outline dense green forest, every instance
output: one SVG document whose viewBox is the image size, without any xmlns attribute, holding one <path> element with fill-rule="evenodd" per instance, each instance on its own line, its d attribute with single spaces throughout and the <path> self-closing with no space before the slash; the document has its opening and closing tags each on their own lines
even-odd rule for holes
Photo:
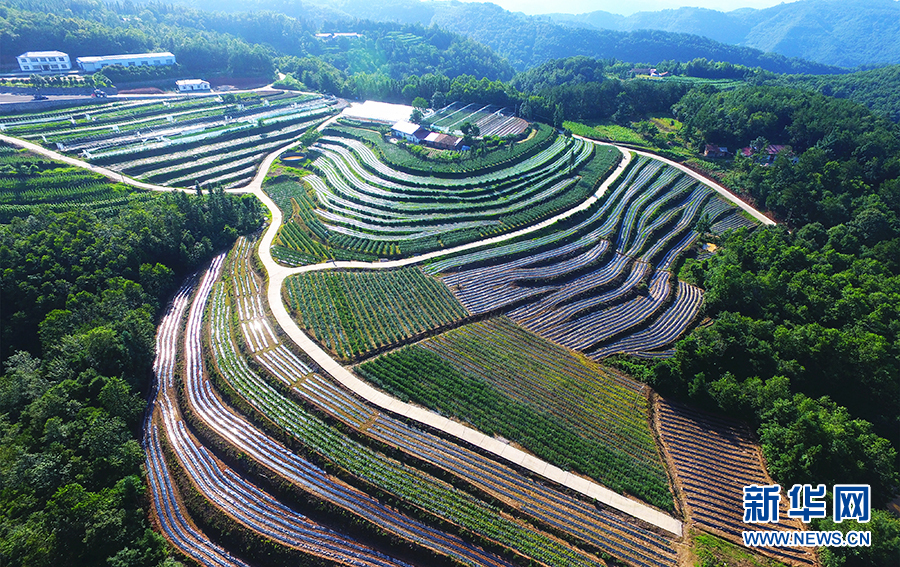
<svg viewBox="0 0 900 567">
<path fill-rule="evenodd" d="M 253 197 L 236 197 L 217 192 L 210 195 L 151 194 L 119 204 L 116 211 L 95 212 L 78 200 L 66 211 L 64 196 L 51 207 L 31 209 L 0 227 L 0 310 L 3 314 L 0 391 L 0 563 L 7 565 L 88 565 L 139 566 L 173 565 L 165 540 L 149 528 L 148 505 L 141 469 L 144 456 L 138 439 L 154 353 L 156 320 L 180 280 L 219 249 L 229 246 L 238 234 L 254 230 L 262 221 L 260 204 Z M 52 162 L 22 153 L 15 157 L 20 175 L 45 176 L 55 171 Z M 94 185 L 94 195 L 106 196 L 110 190 Z"/>
<path fill-rule="evenodd" d="M 888 117 L 895 122 L 900 122 L 900 65 L 890 65 L 881 68 L 841 75 L 824 75 L 820 76 L 802 75 L 790 75 L 773 78 L 772 83 L 809 89 L 831 97 L 850 99 L 863 104 L 875 111 Z"/>
</svg>

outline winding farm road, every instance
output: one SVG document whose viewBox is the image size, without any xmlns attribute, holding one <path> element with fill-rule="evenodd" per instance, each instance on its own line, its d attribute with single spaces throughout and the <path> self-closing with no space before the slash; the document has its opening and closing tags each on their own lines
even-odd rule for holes
<svg viewBox="0 0 900 567">
<path fill-rule="evenodd" d="M 312 271 L 341 268 L 386 269 L 416 264 L 442 256 L 497 243 L 536 231 L 588 208 L 604 195 L 612 183 L 630 163 L 632 152 L 663 161 L 708 185 L 764 224 L 771 225 L 775 223 L 748 205 L 724 187 L 701 177 L 685 166 L 651 153 L 614 146 L 624 156 L 616 169 L 603 183 L 593 195 L 577 206 L 542 222 L 510 233 L 447 249 L 399 260 L 381 262 L 335 261 L 293 268 L 282 266 L 272 258 L 270 248 L 283 221 L 282 211 L 263 190 L 262 185 L 272 164 L 280 154 L 296 145 L 298 138 L 269 154 L 264 160 L 254 178 L 247 186 L 228 190 L 232 193 L 252 193 L 258 197 L 270 211 L 271 221 L 261 240 L 258 253 L 268 276 L 267 299 L 275 319 L 289 337 L 322 368 L 341 384 L 377 407 L 436 429 L 469 443 L 551 481 L 587 496 L 676 535 L 682 535 L 682 523 L 675 518 L 640 502 L 627 498 L 583 477 L 567 472 L 510 445 L 424 408 L 403 402 L 373 387 L 343 367 L 304 333 L 289 314 L 282 299 L 281 290 L 285 279 L 292 275 Z M 187 190 L 141 182 L 109 169 L 97 166 L 26 141 L 0 134 L 0 141 L 79 167 L 94 171 L 115 180 L 141 189 L 157 191 L 172 191 Z M 335 120 L 336 116 L 319 126 L 320 131 Z"/>
</svg>

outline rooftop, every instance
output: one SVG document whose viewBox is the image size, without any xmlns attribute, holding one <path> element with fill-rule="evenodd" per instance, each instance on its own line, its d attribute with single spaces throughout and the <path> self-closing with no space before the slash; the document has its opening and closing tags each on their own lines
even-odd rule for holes
<svg viewBox="0 0 900 567">
<path fill-rule="evenodd" d="M 155 53 L 150 53 L 128 54 L 101 56 L 95 56 L 81 57 L 77 58 L 77 62 L 85 63 L 98 62 L 111 60 L 132 59 L 159 58 L 175 57 L 173 53 L 167 52 L 159 52 Z"/>
<path fill-rule="evenodd" d="M 342 115 L 348 117 L 387 122 L 392 124 L 401 121 L 408 121 L 413 110 L 413 106 L 386 103 L 368 100 L 363 103 L 353 103 L 342 111 Z"/>
<path fill-rule="evenodd" d="M 392 129 L 405 134 L 412 135 L 422 128 L 419 124 L 412 123 L 404 121 L 399 121 L 392 126 Z"/>
<path fill-rule="evenodd" d="M 22 54 L 18 57 L 27 57 L 31 58 L 38 57 L 64 57 L 68 55 L 64 52 L 56 51 L 30 51 Z"/>
</svg>

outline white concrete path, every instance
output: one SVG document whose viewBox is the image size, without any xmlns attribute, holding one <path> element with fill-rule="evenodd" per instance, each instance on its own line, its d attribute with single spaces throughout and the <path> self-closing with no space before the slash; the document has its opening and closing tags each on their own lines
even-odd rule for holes
<svg viewBox="0 0 900 567">
<path fill-rule="evenodd" d="M 740 198 L 724 186 L 702 176 L 693 170 L 679 163 L 659 155 L 650 152 L 617 146 L 623 152 L 630 151 L 665 163 L 689 175 L 718 192 L 727 199 L 765 225 L 772 226 L 778 224 L 764 215 Z M 577 138 L 598 144 L 603 143 L 591 139 L 576 135 Z"/>
</svg>

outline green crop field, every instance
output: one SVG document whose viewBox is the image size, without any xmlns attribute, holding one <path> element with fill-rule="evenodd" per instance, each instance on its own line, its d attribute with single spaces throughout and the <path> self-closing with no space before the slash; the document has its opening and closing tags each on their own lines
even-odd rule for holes
<svg viewBox="0 0 900 567">
<path fill-rule="evenodd" d="M 104 176 L 79 168 L 71 167 L 0 143 L 0 223 L 7 223 L 14 217 L 24 217 L 40 209 L 57 211 L 75 208 L 86 208 L 100 215 L 114 212 L 117 207 L 128 201 L 142 200 L 150 198 L 149 192 L 112 182 Z"/>
<path fill-rule="evenodd" d="M 517 229 L 563 211 L 584 201 L 618 162 L 621 154 L 576 139 L 559 136 L 544 125 L 520 144 L 514 141 L 474 158 L 467 158 L 457 167 L 434 165 L 383 140 L 378 132 L 344 125 L 330 127 L 310 149 L 312 175 L 304 175 L 293 187 L 275 179 L 265 189 L 307 237 L 302 239 L 297 231 L 284 231 L 276 244 L 275 257 L 291 266 L 321 261 L 327 257 L 370 259 L 407 256 L 455 246 Z M 323 247 L 314 251 L 313 240 Z"/>
<path fill-rule="evenodd" d="M 453 322 L 467 316 L 466 311 L 439 282 L 422 274 L 418 268 L 407 268 L 399 270 L 376 272 L 339 272 L 335 273 L 311 272 L 295 275 L 286 280 L 287 299 L 298 320 L 320 343 L 340 357 L 348 359 Z"/>
<path fill-rule="evenodd" d="M 518 327 L 506 318 L 497 318 L 461 327 L 409 347 L 382 356 L 359 367 L 361 374 L 393 394 L 467 422 L 489 435 L 497 434 L 516 442 L 540 457 L 566 469 L 572 469 L 595 479 L 614 490 L 627 492 L 664 509 L 672 509 L 672 497 L 668 490 L 668 483 L 648 421 L 647 400 L 641 385 L 573 354 Z"/>
</svg>

